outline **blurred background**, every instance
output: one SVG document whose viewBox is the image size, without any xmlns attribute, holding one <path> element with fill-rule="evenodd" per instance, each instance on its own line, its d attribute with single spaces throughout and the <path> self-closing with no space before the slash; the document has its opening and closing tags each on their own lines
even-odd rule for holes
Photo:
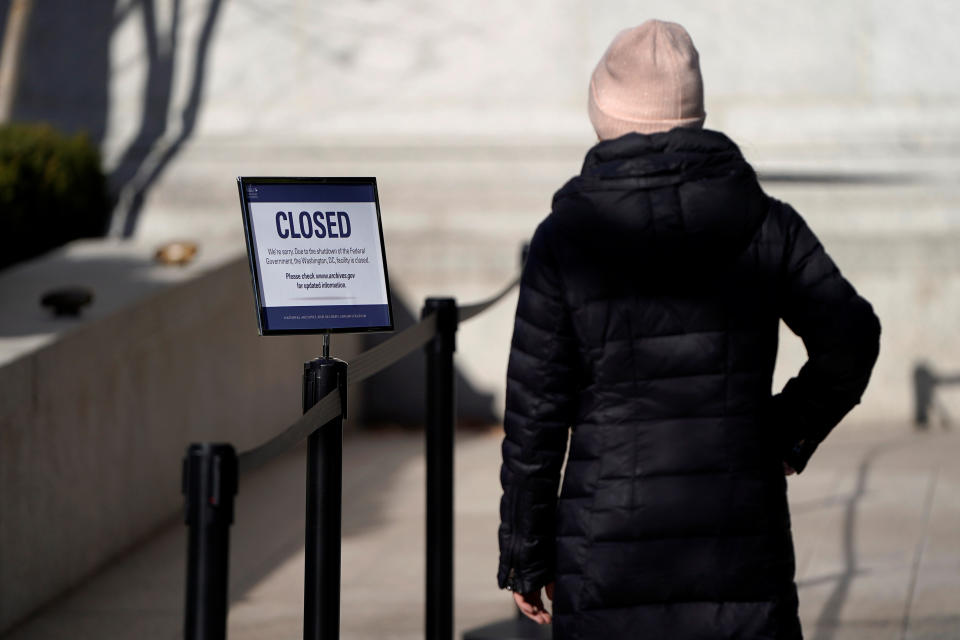
<svg viewBox="0 0 960 640">
<path fill-rule="evenodd" d="M 190 441 L 222 440 L 247 449 L 280 431 L 300 413 L 300 363 L 319 354 L 319 338 L 258 338 L 234 178 L 240 175 L 377 176 L 390 277 L 402 327 L 413 322 L 426 295 L 448 295 L 467 303 L 498 291 L 519 269 L 520 249 L 596 139 L 585 112 L 589 73 L 617 31 L 653 17 L 683 23 L 701 54 L 708 127 L 728 134 L 758 171 L 765 191 L 796 206 L 859 292 L 873 303 L 883 325 L 882 351 L 867 394 L 804 474 L 792 481 L 804 625 L 811 638 L 890 631 L 900 637 L 960 637 L 960 503 L 960 477 L 941 469 L 960 448 L 948 425 L 960 399 L 945 380 L 960 371 L 960 78 L 960 6 L 937 0 L 647 2 L 372 0 L 0 0 L 0 362 L 0 631 L 22 638 L 175 635 L 182 615 L 183 530 L 177 522 L 179 461 Z M 422 537 L 422 361 L 412 357 L 353 392 L 345 478 L 345 519 L 344 630 L 353 637 L 417 637 L 421 625 Z M 499 427 L 515 294 L 459 331 L 457 359 L 461 430 L 458 436 L 458 631 L 511 613 L 510 602 L 495 586 Z M 280 524 L 270 544 L 258 530 L 237 531 L 231 635 L 296 637 L 302 582 L 302 450 L 251 480 L 246 517 Z M 938 381 L 924 441 L 915 440 L 914 367 L 921 362 Z M 55 316 L 39 299 L 62 287 L 80 287 L 93 298 L 76 316 Z M 774 387 L 778 389 L 805 360 L 803 345 L 785 329 Z M 337 337 L 333 353 L 347 359 L 383 338 Z M 171 241 L 196 245 L 196 256 L 163 261 L 156 252 Z M 352 614 L 352 603 L 381 602 Z M 873 504 L 875 522 L 856 509 Z"/>
</svg>

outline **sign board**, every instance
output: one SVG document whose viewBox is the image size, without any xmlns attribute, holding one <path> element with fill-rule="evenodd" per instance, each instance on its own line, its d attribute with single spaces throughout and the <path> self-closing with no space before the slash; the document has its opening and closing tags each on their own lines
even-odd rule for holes
<svg viewBox="0 0 960 640">
<path fill-rule="evenodd" d="M 375 178 L 308 178 L 240 177 L 238 181 L 247 247 L 256 300 L 260 335 L 379 331 L 393 331 L 393 320 L 376 182 Z"/>
</svg>

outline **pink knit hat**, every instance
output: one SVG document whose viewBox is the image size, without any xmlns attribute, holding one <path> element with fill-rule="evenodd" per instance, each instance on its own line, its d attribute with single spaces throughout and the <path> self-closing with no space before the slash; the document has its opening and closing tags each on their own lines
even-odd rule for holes
<svg viewBox="0 0 960 640">
<path fill-rule="evenodd" d="M 648 20 L 639 26 L 621 31 L 614 39 L 597 65 L 591 77 L 588 106 L 591 122 L 601 140 L 616 138 L 629 132 L 651 133 L 679 126 L 701 128 L 705 118 L 703 103 L 703 89 L 698 53 L 687 31 L 680 24 L 656 20 Z"/>
</svg>

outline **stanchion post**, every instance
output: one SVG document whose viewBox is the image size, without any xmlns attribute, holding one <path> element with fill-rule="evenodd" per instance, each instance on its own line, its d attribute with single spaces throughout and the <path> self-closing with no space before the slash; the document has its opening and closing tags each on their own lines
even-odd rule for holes
<svg viewBox="0 0 960 640">
<path fill-rule="evenodd" d="M 339 388 L 341 401 L 341 414 L 312 433 L 308 438 L 306 492 L 305 571 L 304 594 L 304 617 L 303 636 L 305 640 L 333 640 L 339 637 L 342 488 L 342 446 L 343 422 L 346 418 L 347 362 L 328 356 L 328 342 L 325 341 L 324 356 L 304 363 L 303 394 L 303 409 L 305 413 L 330 392 Z"/>
<path fill-rule="evenodd" d="M 182 465 L 182 491 L 185 496 L 185 520 L 188 527 L 188 558 L 184 636 L 186 640 L 222 640 L 226 638 L 226 626 L 228 599 L 229 529 L 233 521 L 234 511 L 234 499 L 237 489 L 237 460 L 235 451 L 230 444 L 190 444 Z"/>
<path fill-rule="evenodd" d="M 922 430 L 928 428 L 929 416 L 929 412 L 932 405 L 933 394 L 936 383 L 936 377 L 932 372 L 930 367 L 924 362 L 920 362 L 915 365 L 913 373 L 914 393 L 915 423 L 915 427 Z"/>
<path fill-rule="evenodd" d="M 453 573 L 454 550 L 453 535 L 453 451 L 455 420 L 454 374 L 453 359 L 458 321 L 456 301 L 452 298 L 427 298 L 421 317 L 435 312 L 437 320 L 437 335 L 426 346 L 426 589 L 425 640 L 451 640 L 453 636 L 453 610 L 454 596 Z"/>
</svg>

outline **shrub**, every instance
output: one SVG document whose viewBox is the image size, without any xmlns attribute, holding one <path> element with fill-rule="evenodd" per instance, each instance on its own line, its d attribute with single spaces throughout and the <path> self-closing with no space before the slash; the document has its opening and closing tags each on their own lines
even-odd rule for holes
<svg viewBox="0 0 960 640">
<path fill-rule="evenodd" d="M 64 136 L 48 125 L 15 123 L 0 126 L 0 244 L 0 268 L 35 256 L 76 238 L 104 235 L 109 220 L 110 201 L 98 151 L 83 134 Z"/>
</svg>

